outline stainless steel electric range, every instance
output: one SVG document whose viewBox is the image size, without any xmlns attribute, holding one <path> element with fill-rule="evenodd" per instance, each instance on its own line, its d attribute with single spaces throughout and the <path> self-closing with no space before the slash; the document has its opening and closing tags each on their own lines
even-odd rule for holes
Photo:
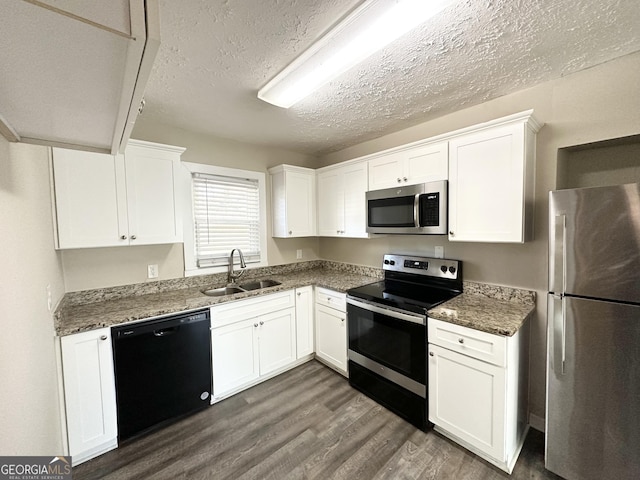
<svg viewBox="0 0 640 480">
<path fill-rule="evenodd" d="M 428 422 L 427 381 L 427 310 L 454 297 L 462 292 L 462 261 L 403 255 L 385 254 L 383 260 L 384 280 L 349 290 L 347 294 L 348 351 L 350 384 L 392 411 L 423 430 L 430 426 Z"/>
</svg>

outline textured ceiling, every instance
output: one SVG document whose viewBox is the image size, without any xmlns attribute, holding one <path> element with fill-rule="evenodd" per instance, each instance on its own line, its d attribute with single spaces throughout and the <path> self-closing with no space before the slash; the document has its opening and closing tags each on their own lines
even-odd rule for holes
<svg viewBox="0 0 640 480">
<path fill-rule="evenodd" d="M 432 19 L 286 111 L 261 101 L 256 96 L 259 89 L 343 16 L 361 2 L 357 0 L 160 0 L 162 42 L 146 92 L 146 109 L 139 122 L 159 122 L 194 131 L 255 144 L 276 146 L 316 155 L 338 150 L 439 116 L 590 67 L 640 50 L 640 11 L 638 0 L 459 0 Z"/>
</svg>

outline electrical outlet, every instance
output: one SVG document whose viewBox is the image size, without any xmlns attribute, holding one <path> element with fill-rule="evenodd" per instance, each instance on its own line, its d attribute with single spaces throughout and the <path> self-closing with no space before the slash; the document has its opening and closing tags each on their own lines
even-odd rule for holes
<svg viewBox="0 0 640 480">
<path fill-rule="evenodd" d="M 444 247 L 442 246 L 435 246 L 435 252 L 434 256 L 437 258 L 444 258 Z"/>
<path fill-rule="evenodd" d="M 159 273 L 158 266 L 157 264 L 152 264 L 148 265 L 148 279 L 151 279 L 158 278 Z"/>
<path fill-rule="evenodd" d="M 297 249 L 296 254 L 296 258 L 298 259 L 302 259 L 303 257 L 303 250 L 301 249 Z"/>
</svg>

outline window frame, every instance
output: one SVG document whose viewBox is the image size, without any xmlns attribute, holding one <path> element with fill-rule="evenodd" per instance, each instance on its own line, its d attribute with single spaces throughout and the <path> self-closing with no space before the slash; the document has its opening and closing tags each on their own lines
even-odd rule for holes
<svg viewBox="0 0 640 480">
<path fill-rule="evenodd" d="M 192 174 L 197 173 L 249 179 L 258 181 L 259 199 L 260 261 L 247 264 L 247 269 L 258 268 L 268 266 L 267 255 L 267 222 L 266 183 L 266 174 L 262 172 L 230 168 L 198 163 L 182 162 L 184 169 L 184 192 L 186 214 L 183 222 L 184 256 L 184 265 L 185 277 L 228 272 L 228 266 L 224 265 L 205 267 L 198 267 L 195 252 L 195 240 L 192 183 Z"/>
</svg>

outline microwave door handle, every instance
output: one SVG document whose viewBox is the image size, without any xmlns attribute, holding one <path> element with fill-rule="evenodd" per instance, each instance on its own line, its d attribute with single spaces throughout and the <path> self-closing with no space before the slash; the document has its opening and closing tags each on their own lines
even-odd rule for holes
<svg viewBox="0 0 640 480">
<path fill-rule="evenodd" d="M 420 220 L 420 209 L 419 202 L 420 194 L 416 194 L 414 200 L 414 226 L 417 228 L 421 227 Z"/>
</svg>

